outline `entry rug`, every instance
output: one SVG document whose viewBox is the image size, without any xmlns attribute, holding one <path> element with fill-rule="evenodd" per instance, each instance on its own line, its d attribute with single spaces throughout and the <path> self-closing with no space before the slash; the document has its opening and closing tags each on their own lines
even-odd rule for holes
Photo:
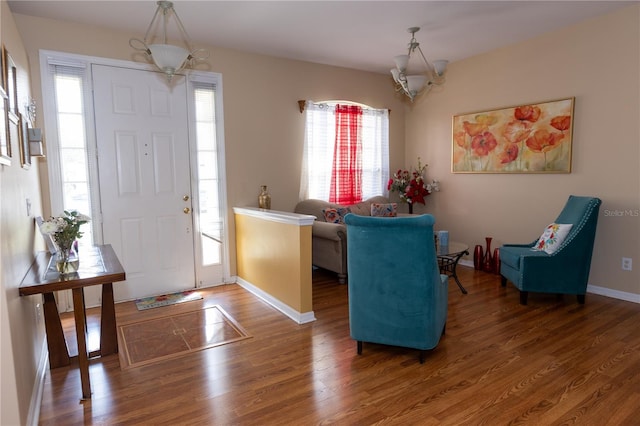
<svg viewBox="0 0 640 426">
<path fill-rule="evenodd" d="M 148 297 L 135 300 L 136 307 L 140 311 L 158 307 L 166 306 L 186 302 L 203 299 L 200 293 L 196 291 L 191 290 L 164 295 Z"/>
<path fill-rule="evenodd" d="M 217 304 L 203 309 L 125 324 L 119 325 L 118 330 L 122 350 L 120 352 L 120 364 L 122 369 L 137 367 L 175 358 L 198 351 L 242 340 L 253 337 Z"/>
</svg>

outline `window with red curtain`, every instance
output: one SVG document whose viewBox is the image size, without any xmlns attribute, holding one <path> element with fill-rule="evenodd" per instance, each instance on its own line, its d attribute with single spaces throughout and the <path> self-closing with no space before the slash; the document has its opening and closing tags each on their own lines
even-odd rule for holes
<svg viewBox="0 0 640 426">
<path fill-rule="evenodd" d="M 389 177 L 389 118 L 387 109 L 375 109 L 364 105 L 341 101 L 316 102 L 306 101 L 304 105 L 305 121 L 305 135 L 301 174 L 300 199 L 319 199 L 345 205 L 353 204 L 377 195 L 388 195 L 387 184 Z"/>
<path fill-rule="evenodd" d="M 342 105 L 338 104 L 335 109 L 336 121 L 335 142 L 329 201 L 336 204 L 350 205 L 362 201 L 362 142 L 361 138 L 362 116 L 362 107 L 355 105 Z"/>
</svg>

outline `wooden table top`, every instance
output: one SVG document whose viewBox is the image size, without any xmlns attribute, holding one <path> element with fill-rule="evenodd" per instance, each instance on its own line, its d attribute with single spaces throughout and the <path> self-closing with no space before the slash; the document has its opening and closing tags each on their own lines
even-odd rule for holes
<svg viewBox="0 0 640 426">
<path fill-rule="evenodd" d="M 80 262 L 78 272 L 64 276 L 60 276 L 49 252 L 39 252 L 19 288 L 19 296 L 24 296 L 51 292 L 121 281 L 126 279 L 125 272 L 111 245 L 107 244 L 83 249 L 79 252 Z"/>
</svg>

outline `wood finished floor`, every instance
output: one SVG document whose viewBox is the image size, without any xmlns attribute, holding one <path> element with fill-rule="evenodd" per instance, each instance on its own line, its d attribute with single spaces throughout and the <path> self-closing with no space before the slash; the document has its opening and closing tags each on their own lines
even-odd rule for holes
<svg viewBox="0 0 640 426">
<path fill-rule="evenodd" d="M 463 296 L 454 282 L 449 285 L 449 309 L 446 334 L 421 366 L 416 350 L 365 344 L 362 356 L 356 354 L 356 343 L 349 338 L 347 286 L 338 284 L 333 275 L 318 271 L 314 272 L 314 310 L 318 321 L 300 326 L 237 285 L 225 285 L 205 291 L 204 300 L 139 312 L 131 302 L 116 305 L 117 320 L 123 323 L 167 315 L 167 309 L 177 313 L 193 310 L 195 306 L 221 305 L 253 338 L 136 368 L 121 371 L 118 354 L 90 361 L 92 400 L 82 402 L 79 375 L 76 365 L 46 372 L 40 424 L 105 424 L 301 425 L 324 424 L 357 425 L 384 424 L 413 425 L 639 425 L 640 413 L 640 305 L 588 293 L 585 305 L 578 305 L 574 297 L 530 293 L 528 306 L 520 306 L 517 290 L 510 284 L 502 289 L 498 277 L 462 267 L 458 271 L 469 294 Z M 99 324 L 95 310 L 88 320 L 91 346 Z"/>
</svg>

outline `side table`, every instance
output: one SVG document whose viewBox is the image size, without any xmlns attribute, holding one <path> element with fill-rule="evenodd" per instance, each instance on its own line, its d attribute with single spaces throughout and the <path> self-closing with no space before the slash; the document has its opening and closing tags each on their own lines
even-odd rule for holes
<svg viewBox="0 0 640 426">
<path fill-rule="evenodd" d="M 449 245 L 437 245 L 436 250 L 437 257 L 440 270 L 441 273 L 453 278 L 463 294 L 468 294 L 467 290 L 463 287 L 458 278 L 456 270 L 459 261 L 463 255 L 467 255 L 469 254 L 467 245 L 459 242 L 449 241 Z"/>
</svg>

